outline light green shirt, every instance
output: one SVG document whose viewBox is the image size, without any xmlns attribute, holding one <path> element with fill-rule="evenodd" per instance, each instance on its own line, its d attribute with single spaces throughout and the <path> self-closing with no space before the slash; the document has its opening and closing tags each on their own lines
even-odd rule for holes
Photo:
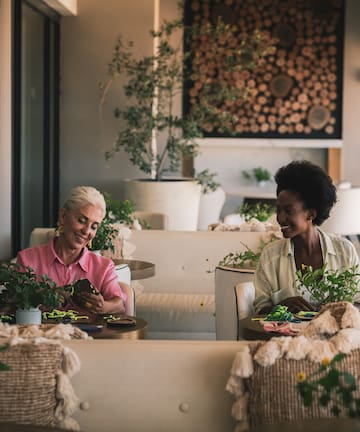
<svg viewBox="0 0 360 432">
<path fill-rule="evenodd" d="M 255 298 L 254 305 L 255 313 L 258 313 L 264 307 L 276 305 L 281 301 L 289 297 L 301 295 L 298 287 L 296 284 L 296 266 L 294 256 L 294 246 L 291 239 L 281 239 L 267 245 L 263 250 L 259 262 L 254 278 L 255 290 Z M 327 269 L 332 270 L 349 268 L 359 264 L 359 258 L 355 248 L 350 241 L 340 236 L 326 233 L 317 227 L 320 237 L 320 242 L 324 264 L 327 263 Z M 356 298 L 357 302 L 360 296 Z"/>
</svg>

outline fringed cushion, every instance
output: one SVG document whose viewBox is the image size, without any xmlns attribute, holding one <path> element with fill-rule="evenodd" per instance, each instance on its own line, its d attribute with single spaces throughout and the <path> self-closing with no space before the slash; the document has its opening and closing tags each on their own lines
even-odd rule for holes
<svg viewBox="0 0 360 432">
<path fill-rule="evenodd" d="M 245 386 L 248 391 L 248 409 L 249 423 L 251 427 L 266 423 L 273 424 L 286 421 L 295 421 L 304 419 L 323 418 L 333 417 L 330 411 L 331 404 L 325 408 L 320 406 L 315 396 L 313 404 L 309 407 L 304 407 L 301 397 L 296 387 L 297 381 L 297 374 L 302 371 L 308 376 L 319 369 L 319 364 L 311 361 L 307 359 L 297 360 L 283 358 L 276 360 L 274 365 L 262 367 L 254 361 L 254 371 L 252 376 L 245 380 Z M 337 369 L 350 371 L 355 376 L 360 376 L 360 350 L 358 349 L 353 351 L 337 365 Z M 358 392 L 357 397 L 359 397 L 360 393 Z"/>
<path fill-rule="evenodd" d="M 2 340 L 1 346 L 7 345 L 6 349 L 0 352 L 0 361 L 9 366 L 10 370 L 0 372 L 0 422 L 9 422 L 13 423 L 51 426 L 74 430 L 79 430 L 79 426 L 76 421 L 72 419 L 71 415 L 77 407 L 78 401 L 72 389 L 69 378 L 79 369 L 79 361 L 73 352 L 56 341 L 43 342 L 34 340 L 25 341 L 18 338 Z"/>
<path fill-rule="evenodd" d="M 295 337 L 275 337 L 267 342 L 257 342 L 252 344 L 238 353 L 234 360 L 227 386 L 227 390 L 234 396 L 235 400 L 232 410 L 232 416 L 237 420 L 236 431 L 242 431 L 263 424 L 275 424 L 281 422 L 318 418 L 326 418 L 333 417 L 330 411 L 331 405 L 327 407 L 320 407 L 316 396 L 311 407 L 305 407 L 296 386 L 298 373 L 303 372 L 308 376 L 319 369 L 320 362 L 326 358 L 331 360 L 337 353 L 342 352 L 348 355 L 336 366 L 340 370 L 349 371 L 356 377 L 360 376 L 360 313 L 354 306 L 345 302 L 335 304 L 330 304 L 324 308 L 317 318 L 312 321 L 302 335 Z M 355 397 L 360 398 L 359 389 Z"/>
</svg>

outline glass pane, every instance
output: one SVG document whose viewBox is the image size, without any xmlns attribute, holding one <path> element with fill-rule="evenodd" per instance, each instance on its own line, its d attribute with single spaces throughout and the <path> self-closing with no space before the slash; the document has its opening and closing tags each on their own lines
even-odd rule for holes
<svg viewBox="0 0 360 432">
<path fill-rule="evenodd" d="M 44 136 L 43 132 L 44 116 L 44 92 L 43 87 L 44 77 L 43 73 L 44 57 L 44 17 L 23 2 L 22 12 L 21 63 L 21 143 L 20 147 L 21 161 L 21 231 L 22 247 L 27 246 L 32 227 L 43 226 L 43 193 L 44 175 L 43 171 L 44 151 Z"/>
</svg>

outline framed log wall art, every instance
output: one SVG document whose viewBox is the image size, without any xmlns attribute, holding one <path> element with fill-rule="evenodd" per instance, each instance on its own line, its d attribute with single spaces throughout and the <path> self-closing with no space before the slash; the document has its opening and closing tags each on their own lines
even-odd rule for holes
<svg viewBox="0 0 360 432">
<path fill-rule="evenodd" d="M 228 73 L 224 64 L 209 64 L 207 52 L 212 48 L 206 45 L 206 38 L 192 41 L 190 49 L 200 55 L 202 63 L 197 62 L 196 69 L 192 66 L 192 74 L 184 95 L 184 112 L 190 112 L 192 107 L 201 103 L 201 89 L 208 76 L 217 77 L 248 89 L 249 93 L 246 99 L 238 98 L 227 103 L 227 107 L 236 117 L 232 133 L 228 134 L 221 133 L 215 124 L 204 126 L 205 137 L 233 136 L 247 138 L 312 138 L 337 139 L 341 138 L 343 45 L 343 37 L 345 0 L 190 0 L 185 3 L 185 21 L 188 25 L 216 23 L 219 16 L 225 23 L 236 27 L 237 37 L 226 41 L 219 41 L 225 50 L 240 44 L 242 39 L 257 30 L 274 40 L 274 49 L 272 53 L 260 61 L 253 70 L 244 69 L 239 73 L 234 74 Z"/>
</svg>

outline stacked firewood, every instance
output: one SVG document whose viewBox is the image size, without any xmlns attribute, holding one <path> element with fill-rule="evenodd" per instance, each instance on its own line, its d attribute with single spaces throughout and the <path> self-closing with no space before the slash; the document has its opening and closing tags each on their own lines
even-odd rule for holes
<svg viewBox="0 0 360 432">
<path fill-rule="evenodd" d="M 202 65 L 192 72 L 193 82 L 188 94 L 190 106 L 195 105 L 201 100 L 201 89 L 208 78 L 213 77 L 234 84 L 248 94 L 246 98 L 237 98 L 227 102 L 226 108 L 236 115 L 237 120 L 234 127 L 239 136 L 308 137 L 339 137 L 340 133 L 341 100 L 342 38 L 343 4 L 342 0 L 198 0 L 190 2 L 191 23 L 215 22 L 220 16 L 224 22 L 237 27 L 237 36 L 225 41 L 219 41 L 223 48 L 239 46 L 244 37 L 257 30 L 275 40 L 275 51 L 265 59 L 260 59 L 255 69 L 251 70 L 245 69 L 234 74 L 228 72 L 225 65 L 207 61 L 209 47 L 204 39 L 194 42 L 193 50 L 204 60 Z M 207 125 L 206 132 L 216 134 L 217 125 Z"/>
</svg>

